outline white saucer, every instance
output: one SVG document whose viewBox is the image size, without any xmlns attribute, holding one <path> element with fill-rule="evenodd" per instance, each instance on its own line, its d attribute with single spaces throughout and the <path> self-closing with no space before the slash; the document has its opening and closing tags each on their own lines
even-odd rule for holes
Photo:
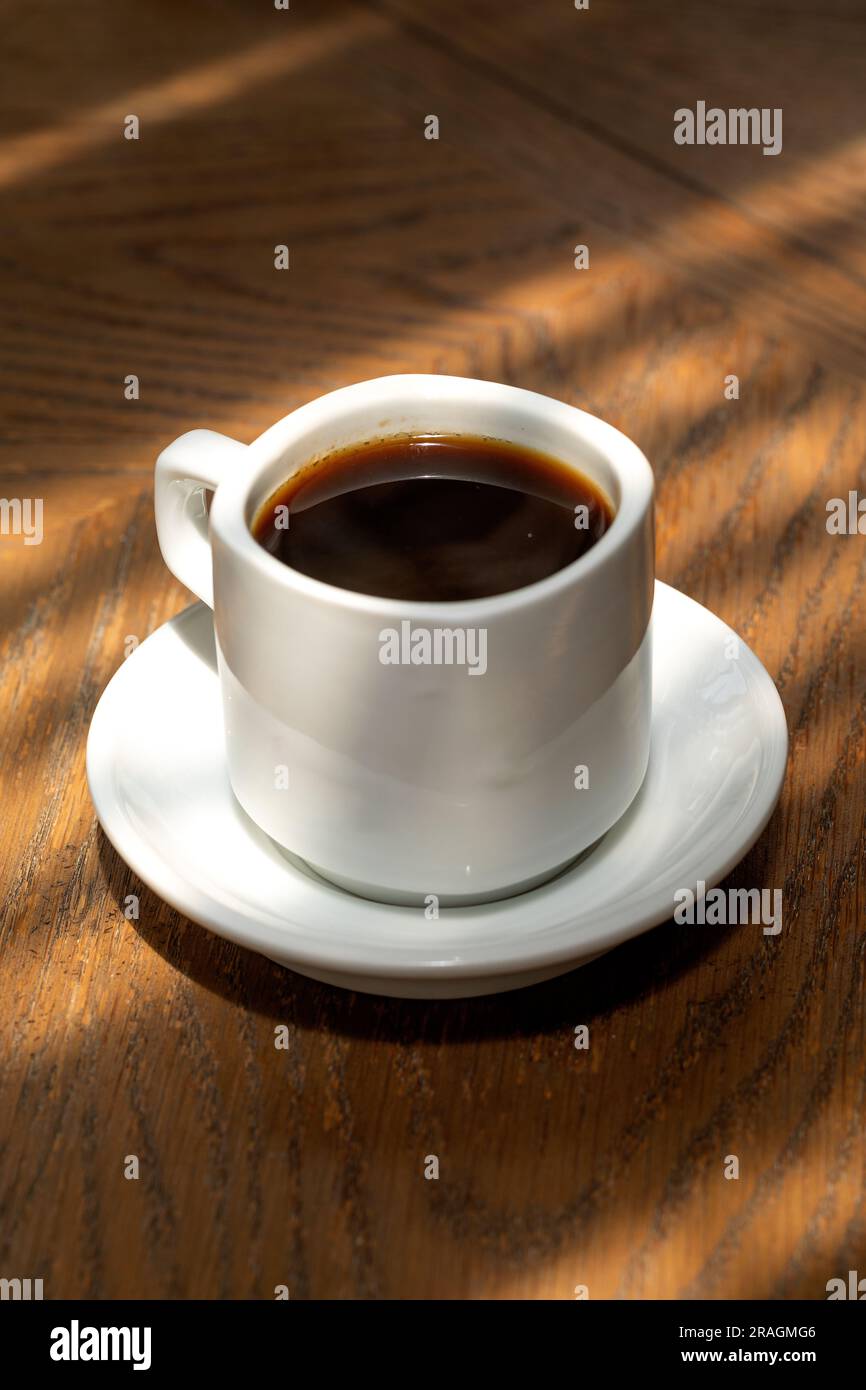
<svg viewBox="0 0 866 1390">
<path fill-rule="evenodd" d="M 423 908 L 378 905 L 333 887 L 278 849 L 249 819 L 232 796 L 224 761 L 222 715 L 210 609 L 196 603 L 156 631 L 125 661 L 105 690 L 94 715 L 87 744 L 87 775 L 98 818 L 112 845 L 148 886 L 187 917 L 306 976 L 347 988 L 399 997 L 454 998 L 506 991 L 559 975 L 672 916 L 675 890 L 718 883 L 752 846 L 769 819 L 781 789 L 787 754 L 787 728 L 778 692 L 759 660 L 742 644 L 732 658 L 733 634 L 718 618 L 679 592 L 657 583 L 653 619 L 653 727 L 649 769 L 642 791 L 626 815 L 587 856 L 548 884 L 503 902 L 441 911 L 438 920 L 427 920 Z"/>
</svg>

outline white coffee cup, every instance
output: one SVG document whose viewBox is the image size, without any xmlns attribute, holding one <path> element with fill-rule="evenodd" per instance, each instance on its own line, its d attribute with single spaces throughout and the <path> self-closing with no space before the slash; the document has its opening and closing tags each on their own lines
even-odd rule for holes
<svg viewBox="0 0 866 1390">
<path fill-rule="evenodd" d="M 229 777 L 240 805 L 272 839 L 340 887 L 381 901 L 456 905 L 505 897 L 542 883 L 591 845 L 623 815 L 642 784 L 648 762 L 651 690 L 650 619 L 654 592 L 653 478 L 644 454 L 614 427 L 563 403 L 511 386 L 437 375 L 397 375 L 342 388 L 292 412 L 247 446 L 205 429 L 183 435 L 161 454 L 156 465 L 156 522 L 162 553 L 170 570 L 214 611 Z M 616 514 L 609 529 L 585 555 L 542 581 L 501 595 L 459 602 L 406 602 L 346 591 L 309 577 L 280 562 L 255 540 L 249 527 L 259 506 L 297 469 L 343 446 L 408 432 L 480 434 L 541 450 L 580 470 L 605 492 Z M 384 649 L 408 651 L 418 631 L 430 633 L 431 664 L 387 664 Z M 208 517 L 204 491 L 214 490 Z"/>
</svg>

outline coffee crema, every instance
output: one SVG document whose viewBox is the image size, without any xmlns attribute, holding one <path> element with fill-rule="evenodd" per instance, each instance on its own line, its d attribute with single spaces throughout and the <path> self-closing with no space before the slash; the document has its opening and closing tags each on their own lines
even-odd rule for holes
<svg viewBox="0 0 866 1390">
<path fill-rule="evenodd" d="M 260 507 L 250 528 L 255 539 L 281 562 L 308 576 L 359 593 L 408 601 L 447 602 L 482 598 L 519 589 L 547 577 L 579 559 L 602 537 L 614 518 L 611 505 L 597 484 L 553 456 L 516 444 L 480 436 L 448 434 L 423 434 L 374 440 L 337 450 L 293 473 Z"/>
</svg>

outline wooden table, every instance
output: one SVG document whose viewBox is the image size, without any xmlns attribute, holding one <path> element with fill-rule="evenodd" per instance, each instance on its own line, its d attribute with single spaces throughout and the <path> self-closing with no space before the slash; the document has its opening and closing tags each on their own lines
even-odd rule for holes
<svg viewBox="0 0 866 1390">
<path fill-rule="evenodd" d="M 572 1298 L 579 1283 L 595 1298 L 824 1296 L 827 1279 L 866 1268 L 864 1129 L 864 537 L 827 534 L 826 501 L 865 487 L 866 157 L 862 5 L 602 2 L 386 1 L 341 5 L 97 0 L 72 11 L 7 3 L 0 162 L 3 341 L 2 496 L 44 499 L 44 543 L 1 538 L 0 877 L 3 889 L 0 1276 L 43 1277 L 46 1297 L 256 1297 L 419 1297 Z M 203 424 L 248 441 L 289 409 L 351 380 L 412 369 L 488 377 L 544 391 L 609 419 L 641 444 L 657 472 L 659 576 L 720 613 L 753 647 L 777 682 L 789 719 L 792 757 L 780 805 L 767 831 L 727 884 L 784 889 L 784 931 L 660 928 L 560 981 L 514 995 L 448 1004 L 400 1003 L 325 989 L 229 945 L 177 915 L 138 883 L 98 830 L 84 781 L 84 741 L 96 700 L 134 637 L 141 640 L 190 600 L 161 563 L 152 522 L 152 462 L 168 439 Z M 784 150 L 674 145 L 673 110 L 696 103 L 784 109 Z M 440 1156 L 440 1181 L 424 1181 L 424 1155 Z M 140 920 L 124 919 L 124 897 L 141 894 Z M 592 1030 L 588 1053 L 572 1046 L 579 1023 Z M 739 1181 L 724 1179 L 727 1154 L 739 1155 Z M 290 248 L 290 270 L 274 269 L 277 244 Z M 139 116 L 139 140 L 123 138 L 126 116 Z M 439 141 L 424 139 L 427 115 L 439 116 Z M 138 1182 L 123 1177 L 128 1154 L 140 1159 Z M 573 267 L 578 244 L 590 248 L 589 270 Z M 273 1047 L 279 1023 L 290 1028 L 289 1050 Z"/>
</svg>

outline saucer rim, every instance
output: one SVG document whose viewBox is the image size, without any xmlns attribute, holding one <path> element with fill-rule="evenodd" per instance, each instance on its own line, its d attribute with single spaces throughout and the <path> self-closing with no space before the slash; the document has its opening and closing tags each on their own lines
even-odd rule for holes
<svg viewBox="0 0 866 1390">
<path fill-rule="evenodd" d="M 288 968 L 315 975 L 315 970 L 391 982 L 492 980 L 539 971 L 573 968 L 661 924 L 672 916 L 672 889 L 663 898 L 661 889 L 639 910 L 616 926 L 604 927 L 588 938 L 577 937 L 542 948 L 518 941 L 509 952 L 501 941 L 476 944 L 473 951 L 449 960 L 399 959 L 399 948 L 388 945 L 371 958 L 368 940 L 357 957 L 342 943 L 314 936 L 296 915 L 277 927 L 260 917 L 248 917 L 230 905 L 208 896 L 195 880 L 185 877 L 137 832 L 115 792 L 114 768 L 107 753 L 113 739 L 109 732 L 112 708 L 142 651 L 161 634 L 208 611 L 203 603 L 194 602 L 150 634 L 113 675 L 98 700 L 87 737 L 86 772 L 89 791 L 102 830 L 123 861 L 148 888 L 186 918 L 241 946 L 280 960 Z M 770 756 L 741 824 L 746 833 L 738 834 L 731 847 L 712 867 L 677 873 L 683 884 L 702 881 L 708 891 L 728 875 L 760 838 L 776 807 L 786 774 L 789 738 L 783 705 L 775 684 L 754 651 L 740 641 L 750 674 L 750 701 L 762 705 L 762 743 Z M 669 600 L 693 606 L 706 619 L 732 634 L 733 630 L 705 606 L 656 579 L 654 615 L 661 590 Z M 391 915 L 405 913 L 413 909 L 356 898 L 324 882 L 319 891 L 332 892 L 339 900 Z M 492 903 L 444 910 L 453 923 L 459 914 L 496 913 L 519 900 L 515 897 Z M 550 889 L 547 883 L 519 896 L 525 903 Z M 614 895 L 606 906 L 615 910 L 618 899 Z M 572 869 L 578 883 L 581 864 Z"/>
</svg>

